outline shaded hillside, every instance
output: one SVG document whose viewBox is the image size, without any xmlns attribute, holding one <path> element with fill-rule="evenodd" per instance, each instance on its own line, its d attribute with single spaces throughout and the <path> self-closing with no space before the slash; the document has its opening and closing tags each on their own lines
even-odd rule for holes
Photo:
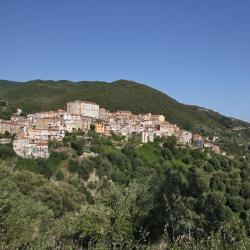
<svg viewBox="0 0 250 250">
<path fill-rule="evenodd" d="M 60 81 L 46 81 L 38 80 L 22 83 L 1 80 L 0 83 L 0 99 L 9 101 L 9 105 L 13 108 L 20 107 L 25 112 L 32 112 L 50 110 L 65 107 L 66 102 L 78 99 L 93 101 L 112 111 L 123 109 L 130 110 L 135 113 L 143 113 L 150 112 L 156 114 L 163 113 L 169 121 L 189 130 L 202 132 L 208 135 L 213 135 L 216 133 L 233 133 L 231 130 L 237 127 L 243 128 L 242 134 L 246 137 L 250 137 L 249 124 L 239 120 L 226 117 L 212 111 L 195 106 L 185 105 L 178 102 L 172 98 L 161 92 L 145 85 L 136 83 L 131 81 L 121 80 L 110 83 L 102 82 L 89 82 L 85 81 L 79 82 L 72 82 L 64 80 Z"/>
</svg>

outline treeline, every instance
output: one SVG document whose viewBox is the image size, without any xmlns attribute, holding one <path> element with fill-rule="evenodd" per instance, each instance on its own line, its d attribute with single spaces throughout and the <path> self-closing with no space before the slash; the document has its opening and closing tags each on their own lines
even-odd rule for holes
<svg viewBox="0 0 250 250">
<path fill-rule="evenodd" d="M 50 142 L 51 156 L 47 159 L 22 159 L 15 156 L 8 146 L 0 146 L 0 162 L 0 248 L 5 249 L 191 249 L 250 249 L 250 161 L 249 154 L 231 158 L 204 151 L 178 146 L 174 137 L 158 139 L 153 143 L 141 145 L 136 135 L 127 142 L 117 135 L 110 138 L 99 136 L 92 132 L 85 134 L 81 132 L 66 135 L 62 142 Z"/>
</svg>

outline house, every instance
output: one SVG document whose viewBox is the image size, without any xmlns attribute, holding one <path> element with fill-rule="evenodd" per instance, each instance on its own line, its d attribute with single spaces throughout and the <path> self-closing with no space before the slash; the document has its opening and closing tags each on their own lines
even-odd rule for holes
<svg viewBox="0 0 250 250">
<path fill-rule="evenodd" d="M 39 129 L 29 128 L 27 131 L 27 132 L 26 136 L 34 142 L 42 141 L 46 140 L 62 140 L 65 135 L 65 131 L 64 130 L 54 129 L 53 128 L 49 129 Z"/>
<path fill-rule="evenodd" d="M 90 126 L 92 123 L 92 119 L 88 117 L 82 117 L 81 121 L 81 125 L 80 129 L 84 131 L 86 131 L 90 130 Z"/>
<path fill-rule="evenodd" d="M 207 140 L 205 140 L 204 143 L 204 148 L 210 149 L 216 153 L 216 154 L 220 154 L 220 147 L 219 146 L 214 144 L 211 142 Z"/>
<path fill-rule="evenodd" d="M 128 111 L 117 111 L 116 114 L 116 116 L 119 116 L 126 119 L 130 119 L 132 116 L 132 112 Z"/>
<path fill-rule="evenodd" d="M 137 116 L 133 115 L 133 119 L 134 117 L 136 120 L 137 117 L 142 120 L 151 120 L 151 113 L 146 113 L 148 114 L 140 114 Z"/>
<path fill-rule="evenodd" d="M 92 119 L 89 117 L 85 117 L 80 115 L 66 114 L 68 115 L 64 115 L 62 121 L 61 121 L 63 126 L 66 131 L 71 132 L 75 130 L 81 129 L 80 130 L 86 131 L 90 130 L 90 126 L 92 122 Z"/>
<path fill-rule="evenodd" d="M 50 118 L 52 117 L 43 117 L 45 118 L 41 118 L 37 120 L 35 124 L 35 128 L 40 129 L 59 128 L 58 129 L 61 127 L 61 122 L 58 118 L 54 117 Z"/>
<path fill-rule="evenodd" d="M 67 105 L 67 112 L 71 113 L 69 114 L 73 114 L 80 115 L 90 117 L 98 119 L 99 117 L 99 105 L 95 103 L 86 101 L 82 101 L 78 100 L 73 102 L 68 102 Z"/>
<path fill-rule="evenodd" d="M 202 135 L 198 134 L 193 134 L 193 140 L 192 138 L 194 146 L 198 148 L 203 148 L 204 146 L 204 139 Z"/>
<path fill-rule="evenodd" d="M 25 137 L 27 138 L 23 137 L 25 138 L 21 138 L 14 140 L 13 144 L 13 148 L 16 154 L 22 157 L 27 158 L 47 158 L 49 157 L 48 142 L 46 141 L 41 141 L 37 143 L 35 143 L 31 142 L 29 138 Z"/>
<path fill-rule="evenodd" d="M 175 133 L 177 133 L 179 129 L 175 124 L 171 124 L 167 122 L 163 121 L 165 122 L 162 122 L 158 125 L 156 127 L 160 132 L 162 136 L 172 136 L 177 134 Z"/>
<path fill-rule="evenodd" d="M 105 132 L 105 128 L 106 130 L 105 124 L 101 122 L 96 122 L 95 125 L 95 132 L 100 134 L 104 134 Z"/>
<path fill-rule="evenodd" d="M 151 115 L 151 120 L 155 122 L 164 122 L 165 120 L 165 116 L 163 115 Z"/>
<path fill-rule="evenodd" d="M 8 132 L 12 134 L 16 134 L 20 132 L 21 130 L 21 125 L 15 121 L 9 120 L 0 120 L 0 133 L 3 133 Z"/>
<path fill-rule="evenodd" d="M 154 131 L 150 130 L 146 130 L 148 131 L 143 131 L 142 134 L 142 143 L 154 142 Z"/>
<path fill-rule="evenodd" d="M 177 135 L 177 138 L 180 143 L 186 145 L 190 145 L 192 144 L 192 140 L 193 136 L 191 132 L 183 130 L 180 130 Z"/>
<path fill-rule="evenodd" d="M 30 146 L 30 141 L 28 137 L 23 137 L 21 138 L 16 138 L 18 139 L 14 140 L 13 145 L 13 149 L 18 156 L 24 157 L 26 158 L 31 157 L 32 151 L 31 144 Z"/>
<path fill-rule="evenodd" d="M 11 139 L 9 138 L 0 138 L 0 144 L 10 144 L 11 143 Z"/>
<path fill-rule="evenodd" d="M 221 152 L 220 147 L 218 145 L 214 145 L 213 143 L 211 150 L 212 148 L 212 152 L 213 150 L 216 154 L 220 154 Z"/>
<path fill-rule="evenodd" d="M 107 113 L 108 113 L 106 109 L 104 108 L 100 108 L 99 111 L 99 119 L 104 120 L 108 119 L 107 118 Z"/>
<path fill-rule="evenodd" d="M 153 121 L 151 120 L 142 120 L 141 122 L 140 120 L 140 125 L 143 127 L 152 126 L 153 125 Z"/>
<path fill-rule="evenodd" d="M 58 117 L 58 112 L 56 111 L 48 111 L 44 112 L 39 112 L 34 115 L 39 119 L 44 118 L 54 118 Z"/>
<path fill-rule="evenodd" d="M 48 143 L 46 142 L 41 142 L 37 143 L 33 145 L 33 149 L 32 156 L 35 158 L 48 158 L 49 156 Z"/>
</svg>

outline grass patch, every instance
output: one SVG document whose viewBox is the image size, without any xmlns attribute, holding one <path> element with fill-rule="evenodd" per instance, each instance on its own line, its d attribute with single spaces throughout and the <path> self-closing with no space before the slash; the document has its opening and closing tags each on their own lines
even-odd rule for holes
<svg viewBox="0 0 250 250">
<path fill-rule="evenodd" d="M 145 144 L 141 147 L 137 149 L 139 150 L 137 152 L 140 157 L 144 160 L 151 164 L 152 164 L 160 159 L 161 157 L 159 153 L 153 144 Z"/>
</svg>

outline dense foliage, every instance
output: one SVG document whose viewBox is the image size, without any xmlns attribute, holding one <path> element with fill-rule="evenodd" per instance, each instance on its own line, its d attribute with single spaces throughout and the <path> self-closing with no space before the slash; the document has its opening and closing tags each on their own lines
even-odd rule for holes
<svg viewBox="0 0 250 250">
<path fill-rule="evenodd" d="M 0 249 L 168 249 L 250 249 L 250 156 L 249 152 L 233 157 L 218 156 L 209 151 L 201 151 L 196 149 L 178 146 L 174 137 L 157 139 L 155 143 L 141 145 L 136 137 L 127 142 L 121 137 L 115 136 L 108 138 L 96 135 L 92 130 L 88 135 L 79 131 L 72 134 L 67 134 L 62 142 L 50 142 L 51 153 L 49 159 L 23 159 L 16 157 L 8 145 L 0 146 Z"/>
</svg>

